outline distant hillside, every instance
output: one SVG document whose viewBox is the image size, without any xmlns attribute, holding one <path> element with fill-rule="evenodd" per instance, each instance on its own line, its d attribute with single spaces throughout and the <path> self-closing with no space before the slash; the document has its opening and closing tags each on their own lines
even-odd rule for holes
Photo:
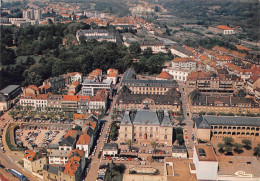
<svg viewBox="0 0 260 181">
<path fill-rule="evenodd" d="M 259 39 L 260 35 L 259 26 L 260 28 L 260 20 L 259 22 L 260 13 L 259 8 L 260 10 L 259 0 L 216 0 L 212 1 L 202 0 L 159 0 L 158 3 L 163 5 L 163 7 L 167 9 L 170 13 L 178 17 L 187 19 L 188 20 L 196 20 L 201 22 L 207 25 L 218 24 L 222 24 L 227 25 L 227 24 L 240 26 L 246 30 L 248 36 L 253 40 Z"/>
<path fill-rule="evenodd" d="M 72 3 L 81 3 L 84 5 L 81 7 L 91 7 L 90 4 L 95 4 L 94 9 L 94 10 L 107 13 L 111 13 L 121 17 L 123 16 L 127 16 L 129 13 L 129 8 L 125 1 L 123 0 L 111 0 L 107 1 L 101 0 L 74 0 L 76 1 L 70 0 L 62 0 L 63 2 Z"/>
</svg>

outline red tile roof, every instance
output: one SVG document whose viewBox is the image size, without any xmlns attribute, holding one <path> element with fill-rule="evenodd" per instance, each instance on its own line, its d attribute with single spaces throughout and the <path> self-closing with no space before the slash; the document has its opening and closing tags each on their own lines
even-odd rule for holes
<svg viewBox="0 0 260 181">
<path fill-rule="evenodd" d="M 193 58 L 182 58 L 178 57 L 172 60 L 174 62 L 195 62 L 197 61 Z"/>
<path fill-rule="evenodd" d="M 166 79 L 171 79 L 174 77 L 168 73 L 164 71 L 162 71 L 157 77 L 157 78 Z"/>
<path fill-rule="evenodd" d="M 30 160 L 28 161 L 33 161 L 33 159 L 36 154 L 33 150 L 26 150 L 25 153 L 24 158 Z"/>
<path fill-rule="evenodd" d="M 88 134 L 84 133 L 82 133 L 79 138 L 77 142 L 77 144 L 84 145 L 88 145 L 90 140 L 90 136 Z"/>
<path fill-rule="evenodd" d="M 217 26 L 216 28 L 224 30 L 232 30 L 232 28 L 222 25 Z"/>
<path fill-rule="evenodd" d="M 62 99 L 62 101 L 77 101 L 78 100 L 77 95 L 64 95 Z"/>
<path fill-rule="evenodd" d="M 80 114 L 74 113 L 73 119 L 87 119 L 88 118 L 90 114 Z"/>
<path fill-rule="evenodd" d="M 28 88 L 30 88 L 36 91 L 38 91 L 38 87 L 34 85 L 29 85 Z"/>
<path fill-rule="evenodd" d="M 64 136 L 65 139 L 67 137 L 70 136 L 73 138 L 76 138 L 77 136 L 77 130 L 68 130 Z"/>
<path fill-rule="evenodd" d="M 77 74 L 82 75 L 82 73 L 76 72 L 71 72 L 69 73 L 68 74 L 68 75 L 73 76 L 75 76 Z"/>
<path fill-rule="evenodd" d="M 78 81 L 74 81 L 72 84 L 72 85 L 77 86 L 81 83 Z"/>
</svg>

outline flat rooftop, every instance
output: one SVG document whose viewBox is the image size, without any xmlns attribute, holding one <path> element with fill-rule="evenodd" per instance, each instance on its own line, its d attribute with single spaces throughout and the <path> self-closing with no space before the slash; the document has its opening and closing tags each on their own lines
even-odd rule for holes
<svg viewBox="0 0 260 181">
<path fill-rule="evenodd" d="M 239 175 L 239 172 L 243 172 L 249 177 L 260 177 L 260 159 L 259 161 L 256 157 L 250 156 L 218 156 L 219 169 L 218 174 L 221 175 L 228 175 L 235 176 Z"/>
<path fill-rule="evenodd" d="M 169 162 L 167 163 L 171 162 L 173 165 L 173 167 L 171 165 L 167 166 L 168 173 L 167 177 L 167 181 L 197 181 L 197 179 L 196 174 L 192 174 L 190 173 L 190 169 L 189 165 L 192 164 L 192 160 L 190 159 L 183 159 L 175 158 L 167 157 L 169 158 L 165 158 L 166 163 Z M 169 169 L 171 169 L 173 168 L 173 171 L 169 171 Z M 172 175 L 174 172 L 174 176 Z"/>
<path fill-rule="evenodd" d="M 196 151 L 199 161 L 210 161 L 217 162 L 217 158 L 212 146 L 210 145 L 196 145 L 195 147 Z"/>
</svg>

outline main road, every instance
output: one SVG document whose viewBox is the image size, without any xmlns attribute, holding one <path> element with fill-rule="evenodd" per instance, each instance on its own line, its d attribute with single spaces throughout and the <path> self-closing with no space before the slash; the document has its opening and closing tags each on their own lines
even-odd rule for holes
<svg viewBox="0 0 260 181">
<path fill-rule="evenodd" d="M 191 112 L 190 113 L 189 108 L 188 95 L 186 95 L 185 90 L 185 83 L 178 82 L 181 95 L 181 99 L 182 103 L 183 113 L 185 118 L 184 120 L 185 126 L 183 127 L 184 129 L 184 134 L 185 144 L 188 149 L 188 151 L 193 149 L 194 143 L 193 139 L 192 141 L 193 133 L 193 122 Z M 187 111 L 190 114 L 188 115 L 187 116 Z"/>
</svg>

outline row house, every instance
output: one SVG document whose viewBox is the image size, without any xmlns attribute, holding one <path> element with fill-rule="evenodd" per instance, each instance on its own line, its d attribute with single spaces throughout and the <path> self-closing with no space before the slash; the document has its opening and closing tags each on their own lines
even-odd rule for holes
<svg viewBox="0 0 260 181">
<path fill-rule="evenodd" d="M 246 88 L 248 92 L 249 93 L 254 95 L 256 93 L 254 93 L 256 89 L 260 88 L 260 76 L 258 75 L 254 75 L 252 76 L 247 80 L 246 84 Z"/>
<path fill-rule="evenodd" d="M 209 141 L 213 138 L 221 138 L 228 137 L 239 138 L 248 139 L 259 140 L 260 138 L 259 136 L 260 132 L 260 118 L 258 117 L 243 117 L 221 116 L 203 116 L 195 119 L 195 135 L 197 139 L 200 139 L 205 141 Z"/>
<path fill-rule="evenodd" d="M 24 107 L 29 106 L 35 108 L 57 110 L 61 110 L 71 112 L 85 113 L 90 111 L 91 110 L 102 110 L 100 109 L 107 110 L 108 96 L 105 90 L 99 90 L 95 96 L 72 95 L 62 95 L 44 94 L 40 94 L 32 95 L 28 94 L 20 98 L 20 100 L 19 104 Z"/>
<path fill-rule="evenodd" d="M 28 94 L 26 95 L 25 96 L 20 98 L 20 105 L 25 107 L 27 106 L 35 108 L 39 108 L 43 109 L 47 108 L 47 99 L 48 95 L 47 94 L 43 94 L 33 95 Z"/>
<path fill-rule="evenodd" d="M 99 128 L 99 121 L 97 117 L 95 115 L 91 114 L 84 120 L 84 123 L 82 127 L 82 132 L 76 144 L 76 148 L 85 152 L 85 157 L 87 158 L 90 154 L 90 150 L 91 150 L 93 146 L 94 140 L 96 140 L 97 132 Z"/>
<path fill-rule="evenodd" d="M 23 160 L 24 164 L 23 164 L 25 169 L 31 172 L 38 173 L 42 171 L 43 170 L 43 166 L 47 163 L 46 152 L 41 149 L 39 150 L 26 150 L 24 156 Z"/>
<path fill-rule="evenodd" d="M 94 110 L 98 111 L 102 110 L 105 111 L 107 110 L 108 96 L 105 90 L 103 89 L 104 90 L 99 90 L 96 94 L 95 96 L 90 97 L 89 106 L 89 110 Z"/>
<path fill-rule="evenodd" d="M 86 160 L 84 156 L 84 151 L 75 149 L 74 149 L 72 150 L 71 150 L 67 158 L 68 158 L 68 160 L 64 166 L 61 165 L 57 166 L 49 164 L 45 164 L 43 168 L 43 180 L 49 181 L 58 180 L 62 180 L 75 181 L 84 179 L 82 177 L 85 165 L 86 165 Z"/>
<path fill-rule="evenodd" d="M 117 83 L 118 79 L 118 70 L 114 69 L 108 69 L 107 72 L 107 79 L 111 79 L 112 80 L 112 84 L 115 85 Z"/>
<path fill-rule="evenodd" d="M 229 74 L 233 74 L 239 77 L 245 81 L 249 79 L 253 74 L 253 73 L 252 69 L 243 69 L 240 67 L 231 63 L 227 63 L 223 66 L 228 70 Z"/>
<path fill-rule="evenodd" d="M 197 114 L 200 112 L 204 112 L 208 113 L 213 112 L 217 114 L 220 113 L 224 113 L 245 114 L 249 113 L 258 114 L 260 111 L 260 107 L 258 102 L 257 102 L 252 98 L 239 97 L 235 97 L 232 95 L 228 96 L 214 95 L 208 95 L 195 91 L 191 93 L 190 102 L 190 109 L 193 114 Z"/>
</svg>

